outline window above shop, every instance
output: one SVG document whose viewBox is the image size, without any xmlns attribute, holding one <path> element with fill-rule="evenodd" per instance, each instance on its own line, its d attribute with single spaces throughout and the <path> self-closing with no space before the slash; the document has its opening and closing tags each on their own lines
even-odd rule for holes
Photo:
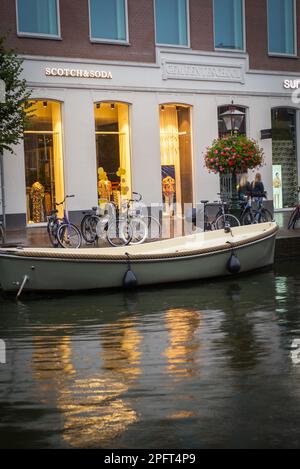
<svg viewBox="0 0 300 469">
<path fill-rule="evenodd" d="M 268 0 L 268 47 L 270 55 L 285 55 L 294 56 L 296 53 L 296 6 L 294 0 Z"/>
<path fill-rule="evenodd" d="M 218 49 L 234 50 L 239 51 L 244 51 L 244 0 L 214 0 L 214 34 L 215 48 Z"/>
<path fill-rule="evenodd" d="M 161 45 L 182 46 L 186 47 L 189 45 L 188 34 L 188 4 L 187 0 L 155 0 L 156 37 L 156 43 Z"/>
<path fill-rule="evenodd" d="M 59 0 L 16 0 L 17 26 L 18 35 L 23 36 L 32 36 L 37 37 L 59 39 L 60 35 L 59 4 Z"/>
<path fill-rule="evenodd" d="M 90 28 L 90 37 L 91 41 L 100 42 L 128 43 L 127 10 L 127 0 L 89 0 Z"/>
</svg>

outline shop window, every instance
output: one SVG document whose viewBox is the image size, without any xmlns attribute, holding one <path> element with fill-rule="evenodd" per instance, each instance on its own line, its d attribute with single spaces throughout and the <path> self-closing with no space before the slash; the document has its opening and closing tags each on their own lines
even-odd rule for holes
<svg viewBox="0 0 300 469">
<path fill-rule="evenodd" d="M 294 0 L 268 0 L 268 29 L 269 51 L 270 54 L 280 54 L 295 55 L 295 4 Z"/>
<path fill-rule="evenodd" d="M 272 110 L 272 145 L 273 193 L 274 209 L 290 208 L 295 206 L 297 202 L 298 174 L 296 127 L 296 110 L 289 108 L 277 108 Z"/>
<path fill-rule="evenodd" d="M 129 107 L 126 103 L 112 102 L 103 102 L 94 104 L 95 122 L 96 146 L 98 197 L 100 203 L 112 200 L 119 206 L 123 198 L 129 198 L 131 194 L 131 178 L 130 155 L 129 116 Z"/>
<path fill-rule="evenodd" d="M 223 137 L 232 131 L 228 130 L 226 126 L 225 121 L 222 117 L 222 114 L 232 110 L 235 111 L 239 111 L 239 112 L 244 114 L 244 117 L 240 119 L 240 123 L 238 119 L 234 120 L 233 124 L 234 130 L 243 135 L 246 135 L 246 115 L 247 117 L 246 109 L 245 107 L 233 105 L 228 105 L 224 106 L 219 106 L 218 109 L 218 133 L 219 137 Z M 237 126 L 235 127 L 236 122 Z"/>
<path fill-rule="evenodd" d="M 240 50 L 244 50 L 244 0 L 214 0 L 214 24 L 215 48 L 225 49 Z"/>
<path fill-rule="evenodd" d="M 60 35 L 59 26 L 59 5 L 58 0 L 17 0 L 17 14 L 18 34 L 23 35 L 32 35 L 53 37 L 57 37 Z"/>
<path fill-rule="evenodd" d="M 128 41 L 127 34 L 127 0 L 89 0 L 90 22 L 90 32 L 91 40 L 126 42 Z"/>
<path fill-rule="evenodd" d="M 158 44 L 169 45 L 188 46 L 188 17 L 187 0 L 155 0 L 156 31 L 156 41 Z"/>
<path fill-rule="evenodd" d="M 184 212 L 184 204 L 193 204 L 193 179 L 192 156 L 191 129 L 190 106 L 172 104 L 160 105 L 160 137 L 161 159 L 162 197 L 164 205 L 164 210 L 167 214 L 180 213 Z"/>
<path fill-rule="evenodd" d="M 62 143 L 61 107 L 59 103 L 48 101 L 33 101 L 30 110 L 30 122 L 24 134 L 25 167 L 26 183 L 27 221 L 29 224 L 46 222 L 48 213 L 55 209 L 55 202 L 60 202 L 64 197 L 63 166 Z"/>
</svg>

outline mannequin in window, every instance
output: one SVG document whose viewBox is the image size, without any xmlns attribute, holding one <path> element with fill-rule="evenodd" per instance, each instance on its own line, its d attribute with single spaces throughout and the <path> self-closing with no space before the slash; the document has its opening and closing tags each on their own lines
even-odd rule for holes
<svg viewBox="0 0 300 469">
<path fill-rule="evenodd" d="M 32 204 L 32 222 L 35 223 L 39 223 L 44 222 L 44 211 L 43 202 L 44 204 L 45 191 L 44 187 L 40 182 L 36 181 L 31 187 L 30 195 Z"/>
<path fill-rule="evenodd" d="M 168 176 L 163 179 L 162 184 L 165 206 L 165 210 L 168 215 L 173 215 L 174 213 L 174 208 L 173 203 L 174 205 L 175 187 L 175 179 L 170 176 Z"/>
<path fill-rule="evenodd" d="M 280 207 L 281 203 L 281 196 L 280 198 L 281 192 L 281 187 L 282 183 L 278 172 L 276 172 L 273 181 L 273 186 L 274 204 L 274 208 L 277 209 L 282 207 Z"/>
</svg>

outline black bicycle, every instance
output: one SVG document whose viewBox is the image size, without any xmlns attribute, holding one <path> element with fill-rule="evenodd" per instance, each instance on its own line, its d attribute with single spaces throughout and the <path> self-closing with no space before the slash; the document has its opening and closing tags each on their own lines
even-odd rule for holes
<svg viewBox="0 0 300 469">
<path fill-rule="evenodd" d="M 220 200 L 213 203 L 218 205 L 218 210 L 216 214 L 213 219 L 214 220 L 209 220 L 207 212 L 207 207 L 210 201 L 204 200 L 200 202 L 204 205 L 204 231 L 219 230 L 234 227 L 240 226 L 240 222 L 237 217 L 232 214 L 228 213 L 229 206 L 227 202 Z"/>
<path fill-rule="evenodd" d="M 263 196 L 253 198 L 254 202 L 256 205 L 254 208 L 252 205 L 252 201 L 250 197 L 245 197 L 245 200 L 241 201 L 241 209 L 240 220 L 242 225 L 248 225 L 252 224 L 269 222 L 273 220 L 272 214 L 269 210 L 264 207 L 263 202 L 263 198 L 267 197 L 266 193 L 264 193 Z"/>
<path fill-rule="evenodd" d="M 81 222 L 81 230 L 82 236 L 87 243 L 91 244 L 96 242 L 100 239 L 106 239 L 111 246 L 115 247 L 128 245 L 132 239 L 133 236 L 132 229 L 128 221 L 125 217 L 120 216 L 119 208 L 117 206 L 114 202 L 107 202 L 102 213 L 99 207 L 93 207 L 91 212 L 83 212 L 84 217 Z"/>
<path fill-rule="evenodd" d="M 64 213 L 63 218 L 59 218 L 57 215 L 58 213 L 58 209 L 51 211 L 51 215 L 47 217 L 47 230 L 51 243 L 54 247 L 73 248 L 79 248 L 82 242 L 82 238 L 81 234 L 79 230 L 75 225 L 70 222 L 67 207 L 66 209 L 65 203 L 68 198 L 74 197 L 74 195 L 66 195 L 63 201 L 54 205 L 59 206 L 64 205 Z"/>
<path fill-rule="evenodd" d="M 0 244 L 4 244 L 5 240 L 5 232 L 4 227 L 2 221 L 0 221 Z"/>
<path fill-rule="evenodd" d="M 295 229 L 298 221 L 300 218 L 300 202 L 298 202 L 297 206 L 296 206 L 291 215 L 288 224 L 288 229 Z M 299 198 L 300 188 L 300 187 L 298 187 L 298 196 Z"/>
</svg>

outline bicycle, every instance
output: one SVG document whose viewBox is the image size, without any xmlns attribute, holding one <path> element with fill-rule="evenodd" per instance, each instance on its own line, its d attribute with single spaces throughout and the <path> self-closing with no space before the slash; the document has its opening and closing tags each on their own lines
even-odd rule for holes
<svg viewBox="0 0 300 469">
<path fill-rule="evenodd" d="M 47 217 L 47 230 L 51 243 L 54 247 L 71 248 L 79 248 L 82 243 L 82 238 L 81 234 L 79 230 L 75 225 L 70 222 L 67 208 L 65 205 L 64 210 L 63 219 L 57 217 L 58 209 L 51 211 L 51 215 Z M 75 196 L 73 195 L 66 195 L 63 201 L 59 203 L 55 203 L 55 206 L 64 206 L 67 199 Z"/>
<path fill-rule="evenodd" d="M 218 230 L 233 227 L 240 226 L 240 222 L 237 217 L 232 214 L 228 213 L 227 208 L 228 210 L 228 203 L 227 203 L 221 199 L 213 203 L 218 204 L 218 211 L 213 220 L 210 222 L 207 213 L 206 208 L 209 202 L 207 199 L 200 202 L 204 205 L 204 231 Z"/>
<path fill-rule="evenodd" d="M 87 213 L 83 212 L 84 216 L 81 223 L 81 229 L 82 235 L 87 243 L 94 243 L 100 238 L 106 238 L 109 243 L 113 246 L 126 245 L 130 243 L 135 244 L 142 244 L 147 238 L 149 233 L 153 234 L 155 231 L 156 237 L 160 237 L 161 231 L 161 226 L 158 220 L 154 217 L 149 215 L 145 216 L 139 208 L 134 207 L 134 204 L 140 202 L 142 199 L 141 193 L 133 192 L 133 198 L 122 203 L 121 210 L 112 202 L 107 202 L 104 215 L 100 215 L 98 207 L 93 207 L 91 212 Z"/>
<path fill-rule="evenodd" d="M 114 202 L 107 202 L 105 209 L 104 214 L 100 214 L 99 207 L 93 207 L 91 212 L 83 212 L 84 216 L 81 222 L 81 231 L 83 239 L 89 244 L 97 243 L 99 239 L 106 239 L 111 246 L 115 247 L 128 245 L 133 237 L 132 228 L 125 219 L 120 217 L 118 208 Z"/>
<path fill-rule="evenodd" d="M 294 209 L 292 213 L 288 222 L 288 229 L 295 229 L 297 223 L 300 218 L 300 203 L 299 201 L 297 205 Z M 300 187 L 298 187 L 297 193 L 299 198 L 300 188 Z"/>
<path fill-rule="evenodd" d="M 0 221 L 0 244 L 4 244 L 5 242 L 5 231 L 2 221 Z"/>
<path fill-rule="evenodd" d="M 130 243 L 135 244 L 140 244 L 144 242 L 147 238 L 154 239 L 160 238 L 162 229 L 159 220 L 152 215 L 147 214 L 147 215 L 144 214 L 142 209 L 133 205 L 142 201 L 142 195 L 137 192 L 133 192 L 133 198 L 126 202 L 125 202 L 123 207 L 127 216 L 129 223 L 133 223 L 137 226 L 139 226 L 139 236 L 134 236 Z M 146 229 L 145 231 L 144 225 L 146 225 Z"/>
<path fill-rule="evenodd" d="M 241 212 L 240 219 L 242 225 L 245 225 L 268 222 L 273 220 L 273 217 L 270 211 L 264 207 L 263 202 L 263 198 L 267 197 L 266 192 L 260 197 L 254 197 L 255 202 L 256 204 L 256 208 L 253 208 L 251 198 L 247 197 L 244 201 L 241 201 Z"/>
</svg>

